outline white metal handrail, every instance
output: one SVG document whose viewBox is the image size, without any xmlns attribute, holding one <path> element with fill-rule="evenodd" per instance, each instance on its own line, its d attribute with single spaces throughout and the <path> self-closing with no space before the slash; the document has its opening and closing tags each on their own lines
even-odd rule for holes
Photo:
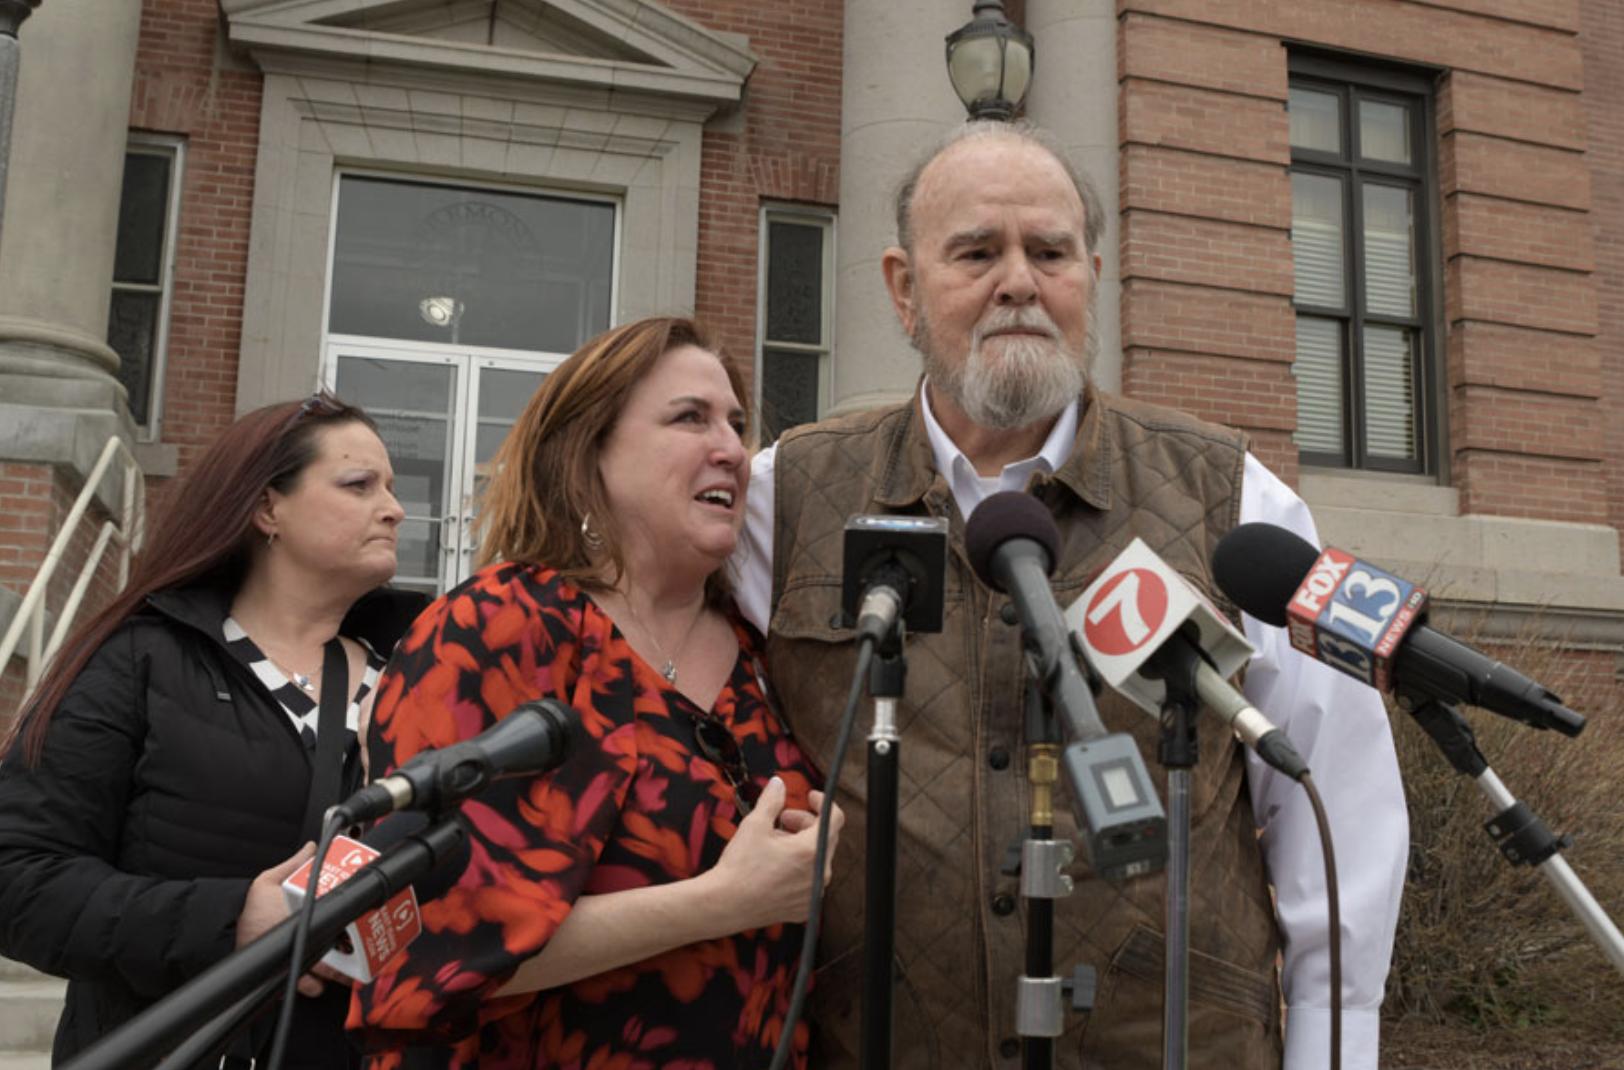
<svg viewBox="0 0 1624 1070">
<path fill-rule="evenodd" d="M 130 558 L 141 546 L 145 515 L 145 485 L 140 467 L 128 445 L 119 436 L 111 436 L 107 442 L 18 607 L 0 644 L 0 672 L 8 665 L 26 630 L 29 642 L 24 695 L 31 693 L 43 672 L 44 666 L 62 645 L 109 544 L 116 543 L 119 548 L 117 590 L 122 590 L 128 580 Z M 124 462 L 120 523 L 105 520 L 62 608 L 48 642 L 44 638 L 47 589 L 100 485 L 116 457 Z"/>
</svg>

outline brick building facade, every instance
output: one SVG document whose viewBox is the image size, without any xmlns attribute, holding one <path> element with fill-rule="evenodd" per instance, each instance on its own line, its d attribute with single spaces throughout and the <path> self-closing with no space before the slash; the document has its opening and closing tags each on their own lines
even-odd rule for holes
<svg viewBox="0 0 1624 1070">
<path fill-rule="evenodd" d="M 1037 33 L 1040 60 L 1028 114 L 1057 132 L 1102 183 L 1110 211 L 1102 318 L 1113 341 L 1096 372 L 1101 383 L 1247 429 L 1264 461 L 1303 490 L 1331 539 L 1430 578 L 1448 608 L 1495 610 L 1490 630 L 1512 635 L 1533 614 L 1591 648 L 1624 647 L 1624 588 L 1616 556 L 1624 512 L 1619 360 L 1621 186 L 1620 15 L 1604 3 L 1209 2 L 1158 0 L 1072 5 L 1034 0 L 1010 8 Z M 333 295 L 339 175 L 420 178 L 456 189 L 599 195 L 619 213 L 612 321 L 661 309 L 694 309 L 728 350 L 767 368 L 771 211 L 811 211 L 824 245 L 814 281 L 791 279 L 786 294 L 816 304 L 825 324 L 795 398 L 801 415 L 856 407 L 909 390 L 918 365 L 890 321 L 876 272 L 890 187 L 915 150 L 959 113 L 940 65 L 939 37 L 965 14 L 935 0 L 876 8 L 819 0 L 770 6 L 685 0 L 620 7 L 522 0 L 455 6 L 414 3 L 299 5 L 272 0 L 146 0 L 137 24 L 88 31 L 48 4 L 23 29 L 25 57 L 92 40 L 129 79 L 102 89 L 100 124 L 173 145 L 177 188 L 161 352 L 145 429 L 134 428 L 92 335 L 105 328 L 112 228 L 80 244 L 105 281 L 82 286 L 74 346 L 41 347 L 15 308 L 0 308 L 0 353 L 25 354 L 0 371 L 11 424 L 42 407 L 71 429 L 52 446 L 13 428 L 3 462 L 0 569 L 9 610 L 55 535 L 40 487 L 71 499 L 99 437 L 115 432 L 135 442 L 155 510 L 183 468 L 237 412 L 335 380 Z M 1293 182 L 1323 162 L 1292 143 L 1294 85 L 1363 101 L 1365 75 L 1378 95 L 1408 77 L 1421 121 L 1409 285 L 1427 304 L 1414 323 L 1410 391 L 1416 456 L 1398 465 L 1306 453 L 1300 375 L 1301 271 L 1294 271 Z M 50 124 L 54 72 L 23 64 L 13 185 L 30 175 L 30 123 Z M 35 245 L 14 195 L 5 221 L 11 272 Z M 55 353 L 75 393 L 41 388 L 40 362 Z M 118 188 L 65 187 L 116 219 Z M 1342 405 L 1359 422 L 1358 364 L 1344 370 Z M 1388 181 L 1354 163 L 1343 185 Z M 91 514 L 117 511 L 117 493 L 105 491 Z M 524 365 L 511 342 L 493 351 Z"/>
<path fill-rule="evenodd" d="M 742 359 L 778 423 L 904 396 L 919 365 L 895 325 L 878 276 L 895 181 L 921 148 L 963 114 L 944 75 L 941 38 L 970 16 L 962 0 L 469 0 L 149 0 L 106 10 L 47 0 L 20 30 L 22 61 L 0 252 L 0 629 L 7 624 L 109 435 L 128 441 L 144 472 L 151 510 L 235 414 L 327 384 L 383 392 L 354 398 L 385 413 L 400 470 L 419 482 L 416 583 L 441 588 L 467 568 L 461 531 L 501 384 L 522 394 L 575 344 L 493 334 L 486 345 L 458 341 L 496 285 L 461 293 L 425 266 L 443 251 L 476 247 L 473 275 L 508 255 L 579 297 L 575 340 L 636 315 L 693 310 Z M 1029 117 L 1053 131 L 1101 186 L 1107 207 L 1098 382 L 1249 431 L 1257 454 L 1310 501 L 1326 539 L 1426 583 L 1438 597 L 1438 619 L 1491 641 L 1553 640 L 1569 651 L 1571 704 L 1591 714 L 1618 704 L 1624 650 L 1624 10 L 1605 0 L 1026 0 L 1005 5 L 1038 39 Z M 126 286 L 120 210 L 131 198 L 126 152 L 167 161 L 169 215 L 150 231 L 161 258 L 141 405 L 119 383 L 108 293 Z M 405 263 L 423 316 L 364 331 L 344 319 L 355 265 Z M 609 281 L 573 277 L 534 240 L 527 210 L 613 217 L 598 239 Z M 46 602 L 55 613 L 99 523 L 126 504 L 113 477 L 103 482 Z M 389 377 L 445 375 L 444 411 L 424 415 L 386 392 Z M 373 207 L 383 186 L 425 205 L 353 238 L 347 206 Z M 0 665 L 0 725 L 18 706 L 24 662 Z M 430 416 L 444 424 L 440 446 L 413 454 Z M 110 561 L 92 584 L 92 604 L 115 582 Z M 1312 197 L 1335 189 L 1342 199 L 1320 215 Z"/>
</svg>

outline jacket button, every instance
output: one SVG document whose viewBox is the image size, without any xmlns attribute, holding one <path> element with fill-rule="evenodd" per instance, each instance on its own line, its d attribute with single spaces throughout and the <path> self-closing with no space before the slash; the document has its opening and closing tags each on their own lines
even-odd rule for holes
<svg viewBox="0 0 1624 1070">
<path fill-rule="evenodd" d="M 1014 1038 L 1006 1037 L 999 1042 L 999 1053 L 1002 1057 L 1009 1058 L 1013 1058 L 1019 1055 L 1021 1050 L 1020 1041 Z"/>
<path fill-rule="evenodd" d="M 1010 755 L 1007 749 L 1001 746 L 992 748 L 988 754 L 988 764 L 994 770 L 1001 771 L 1007 769 L 1010 763 Z"/>
<path fill-rule="evenodd" d="M 1007 602 L 1000 608 L 999 615 L 1003 623 L 1009 626 L 1016 626 L 1019 622 L 1019 618 L 1018 613 L 1012 602 Z"/>
<path fill-rule="evenodd" d="M 1000 893 L 993 898 L 991 906 L 994 913 L 999 916 L 1007 916 L 1013 913 L 1015 909 L 1015 902 L 1014 897 L 1006 893 Z"/>
</svg>

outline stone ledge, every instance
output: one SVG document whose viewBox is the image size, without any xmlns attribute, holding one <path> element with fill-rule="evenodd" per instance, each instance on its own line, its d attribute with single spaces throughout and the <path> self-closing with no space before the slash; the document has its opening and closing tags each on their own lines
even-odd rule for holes
<svg viewBox="0 0 1624 1070">
<path fill-rule="evenodd" d="M 145 477 L 157 477 L 172 478 L 177 475 L 179 466 L 178 447 L 175 443 L 151 442 L 138 442 L 133 445 L 132 451 L 136 461 Z"/>
<path fill-rule="evenodd" d="M 1452 487 L 1440 485 L 1432 477 L 1398 475 L 1372 472 L 1305 468 L 1300 471 L 1298 493 L 1313 507 L 1324 506 L 1446 516 L 1459 516 L 1459 492 Z"/>
<path fill-rule="evenodd" d="M 133 443 L 134 431 L 127 417 L 105 409 L 87 408 L 59 408 L 13 402 L 8 382 L 7 401 L 0 403 L 0 459 L 70 467 L 81 484 L 88 478 L 109 438 L 117 435 L 128 444 Z M 123 491 L 122 468 L 115 463 L 104 476 L 96 492 L 98 503 L 115 517 L 122 507 Z"/>
<path fill-rule="evenodd" d="M 1312 509 L 1322 539 L 1426 587 L 1433 598 L 1435 620 L 1440 626 L 1493 639 L 1526 641 L 1539 634 L 1578 648 L 1624 650 L 1624 587 L 1617 530 L 1609 526 L 1483 515 L 1459 515 L 1456 491 L 1422 480 L 1384 478 L 1366 474 L 1303 473 L 1300 491 Z"/>
</svg>

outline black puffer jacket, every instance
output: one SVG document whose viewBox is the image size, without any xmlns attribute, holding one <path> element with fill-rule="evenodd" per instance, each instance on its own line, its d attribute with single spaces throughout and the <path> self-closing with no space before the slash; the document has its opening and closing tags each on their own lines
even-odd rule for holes
<svg viewBox="0 0 1624 1070">
<path fill-rule="evenodd" d="M 252 878 L 297 851 L 310 783 L 310 760 L 288 717 L 265 688 L 224 646 L 221 630 L 230 598 L 220 591 L 203 588 L 156 593 L 92 656 L 51 719 L 41 763 L 30 769 L 19 745 L 0 764 L 0 953 L 71 981 L 54 1045 L 53 1064 L 81 1050 L 233 950 L 235 925 Z M 287 1065 L 343 1067 L 351 1062 L 337 1027 L 348 992 L 330 984 L 328 995 L 299 1014 L 299 1047 Z M 384 590 L 365 597 L 345 621 L 344 634 L 364 637 L 386 655 L 423 602 L 417 595 Z M 344 792 L 359 784 L 360 766 L 353 746 L 345 760 Z"/>
</svg>

